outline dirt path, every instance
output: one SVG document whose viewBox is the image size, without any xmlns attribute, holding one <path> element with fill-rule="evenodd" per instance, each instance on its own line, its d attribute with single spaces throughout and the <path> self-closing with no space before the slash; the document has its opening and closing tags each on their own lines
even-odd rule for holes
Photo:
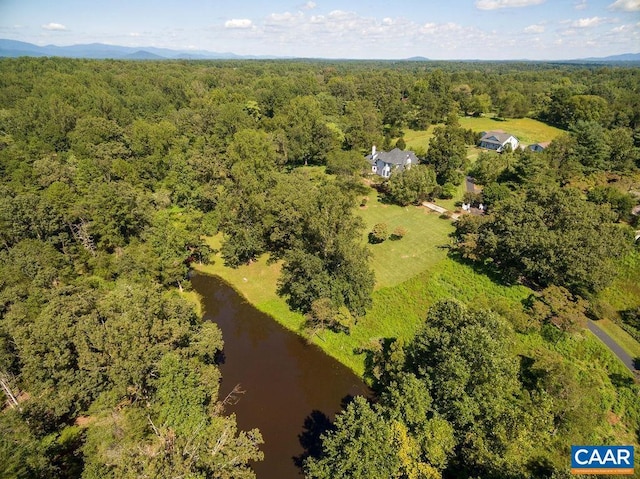
<svg viewBox="0 0 640 479">
<path fill-rule="evenodd" d="M 422 205 L 423 206 L 427 208 L 440 214 L 449 214 L 451 219 L 453 220 L 457 220 L 460 216 L 460 214 L 456 213 L 450 212 L 446 209 L 433 203 L 429 202 L 423 202 Z"/>
</svg>

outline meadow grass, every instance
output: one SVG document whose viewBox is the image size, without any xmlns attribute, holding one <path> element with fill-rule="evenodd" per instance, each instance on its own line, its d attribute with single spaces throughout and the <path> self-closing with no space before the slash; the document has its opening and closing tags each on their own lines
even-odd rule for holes
<svg viewBox="0 0 640 479">
<path fill-rule="evenodd" d="M 467 265 L 459 263 L 448 256 L 446 247 L 453 227 L 450 221 L 439 218 L 437 214 L 429 213 L 422 207 L 402 207 L 380 203 L 374 190 L 371 191 L 367 207 L 359 209 L 358 213 L 369 227 L 378 222 L 387 222 L 392 233 L 394 226 L 404 226 L 408 231 L 404 239 L 368 246 L 372 254 L 370 264 L 377 278 L 372 306 L 365 316 L 359 319 L 348 335 L 327 330 L 315 334 L 308 339 L 361 376 L 364 372 L 365 358 L 361 351 L 370 347 L 382 338 L 411 339 L 425 319 L 428 307 L 437 300 L 454 297 L 466 303 L 478 302 L 483 306 L 504 302 L 517 305 L 531 293 L 527 288 L 520 286 L 507 286 L 494 283 L 490 278 Z M 225 267 L 219 253 L 214 253 L 209 264 L 195 266 L 198 271 L 220 277 L 243 296 L 259 310 L 264 312 L 295 333 L 303 333 L 305 319 L 302 314 L 290 311 L 285 300 L 277 295 L 277 280 L 280 274 L 281 262 L 269 262 L 267 254 L 250 264 L 234 268 Z M 212 248 L 219 249 L 221 239 L 220 235 L 206 239 Z"/>
<path fill-rule="evenodd" d="M 598 300 L 608 303 L 611 307 L 617 311 L 622 311 L 633 308 L 640 307 L 640 250 L 637 249 L 618 262 L 617 276 L 610 286 L 601 292 L 598 296 Z"/>
<path fill-rule="evenodd" d="M 494 130 L 503 130 L 517 137 L 522 144 L 526 145 L 539 142 L 550 141 L 562 134 L 563 130 L 557 128 L 536 120 L 529 118 L 507 119 L 498 119 L 490 117 L 462 117 L 459 122 L 463 128 L 472 130 L 478 132 Z"/>
<path fill-rule="evenodd" d="M 429 142 L 433 136 L 435 125 L 431 125 L 425 130 L 416 130 L 408 129 L 404 130 L 404 139 L 406 144 L 406 148 L 409 149 L 421 148 L 426 151 L 428 150 Z"/>
<path fill-rule="evenodd" d="M 640 357 L 640 343 L 614 322 L 609 319 L 604 318 L 597 321 L 596 324 L 599 328 L 606 332 L 623 350 L 633 358 Z"/>
<path fill-rule="evenodd" d="M 379 198 L 376 190 L 371 189 L 368 195 L 367 206 L 358 208 L 357 215 L 363 219 L 365 226 L 363 241 L 367 241 L 368 234 L 376 223 L 386 223 L 390 234 L 398 227 L 404 227 L 407 232 L 403 238 L 398 240 L 388 239 L 382 243 L 368 246 L 371 253 L 371 264 L 376 278 L 376 289 L 397 285 L 428 269 L 446 257 L 446 246 L 450 243 L 449 234 L 455 231 L 450 220 L 441 219 L 438 215 L 423 207 L 413 206 L 404 207 L 382 203 Z"/>
<path fill-rule="evenodd" d="M 408 230 L 406 236 L 399 240 L 389 240 L 377 245 L 367 244 L 364 234 L 362 240 L 371 252 L 370 264 L 376 276 L 376 283 L 372 298 L 372 305 L 365 316 L 359 319 L 348 335 L 325 330 L 312 335 L 309 340 L 362 377 L 365 370 L 365 356 L 362 351 L 375 346 L 381 338 L 396 338 L 406 341 L 410 340 L 423 323 L 429 307 L 438 300 L 454 298 L 472 307 L 496 310 L 512 320 L 522 315 L 522 302 L 533 292 L 525 286 L 501 284 L 471 265 L 456 260 L 448 255 L 449 234 L 454 230 L 450 220 L 445 220 L 421 207 L 402 207 L 382 203 L 373 189 L 369 192 L 367 206 L 358 208 L 357 213 L 364 221 L 367 234 L 375 223 L 386 222 L 391 233 L 395 227 L 402 226 Z M 259 310 L 271 316 L 282 325 L 299 334 L 310 336 L 304 329 L 305 318 L 301 313 L 290 311 L 286 301 L 276 293 L 282 262 L 270 262 L 267 254 L 250 264 L 234 268 L 225 267 L 218 251 L 211 258 L 211 264 L 195 266 L 198 271 L 219 276 Z M 585 333 L 586 338 L 571 346 L 572 351 L 561 351 L 569 359 L 573 353 L 582 357 L 591 355 L 580 349 L 582 343 L 590 350 L 595 348 L 600 362 L 609 370 L 627 374 L 610 351 L 603 352 L 596 339 Z M 626 268 L 617 279 L 631 289 L 633 279 L 638 276 L 639 255 L 626 260 Z M 611 334 L 631 354 L 636 355 L 638 343 L 611 322 Z M 523 354 L 542 347 L 540 335 L 520 335 L 517 347 Z M 218 236 L 206 238 L 213 250 L 219 250 L 222 237 Z"/>
</svg>

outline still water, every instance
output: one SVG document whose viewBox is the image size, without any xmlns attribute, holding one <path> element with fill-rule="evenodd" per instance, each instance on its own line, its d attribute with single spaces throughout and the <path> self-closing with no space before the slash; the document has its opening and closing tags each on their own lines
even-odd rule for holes
<svg viewBox="0 0 640 479">
<path fill-rule="evenodd" d="M 204 275 L 194 275 L 191 280 L 195 290 L 202 296 L 206 319 L 217 323 L 222 331 L 224 340 L 224 362 L 220 365 L 223 378 L 219 394 L 222 400 L 238 383 L 244 392 L 236 403 L 227 407 L 226 412 L 236 414 L 239 428 L 243 430 L 259 427 L 265 442 L 261 447 L 265 455 L 264 461 L 252 464 L 258 479 L 283 479 L 303 477 L 294 460 L 305 452 L 304 444 L 310 426 L 321 426 L 341 409 L 341 403 L 348 396 L 369 394 L 366 385 L 347 368 L 295 334 L 285 329 L 268 316 L 255 309 L 220 279 Z"/>
</svg>

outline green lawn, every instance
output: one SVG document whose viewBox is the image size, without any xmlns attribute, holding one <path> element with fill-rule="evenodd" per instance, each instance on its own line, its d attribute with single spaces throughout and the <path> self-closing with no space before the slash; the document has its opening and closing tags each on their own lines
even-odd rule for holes
<svg viewBox="0 0 640 479">
<path fill-rule="evenodd" d="M 416 130 L 408 129 L 404 130 L 404 137 L 406 144 L 406 148 L 409 149 L 421 148 L 427 151 L 428 149 L 430 139 L 433 137 L 433 132 L 436 125 L 430 125 L 427 130 Z"/>
<path fill-rule="evenodd" d="M 460 117 L 460 123 L 461 127 L 478 132 L 494 130 L 503 130 L 516 136 L 522 144 L 527 145 L 539 142 L 550 141 L 562 134 L 563 130 L 546 124 L 537 120 L 529 118 L 509 119 L 496 119 L 492 117 Z M 404 137 L 407 149 L 417 148 L 419 147 L 428 150 L 429 141 L 433 136 L 433 132 L 436 125 L 431 125 L 425 130 L 416 130 L 408 129 L 404 130 Z M 475 159 L 477 152 L 470 151 L 470 155 Z"/>
<path fill-rule="evenodd" d="M 460 122 L 461 126 L 466 129 L 470 129 L 477 132 L 493 130 L 503 130 L 517 137 L 521 143 L 525 145 L 552 140 L 563 133 L 564 131 L 531 118 L 526 118 L 499 120 L 491 117 L 461 117 Z"/>
<path fill-rule="evenodd" d="M 401 240 L 388 240 L 376 245 L 368 245 L 372 255 L 371 263 L 376 279 L 376 289 L 397 285 L 430 268 L 446 257 L 446 247 L 450 242 L 449 235 L 454 229 L 450 221 L 442 219 L 436 214 L 423 207 L 410 206 L 404 207 L 381 203 L 375 190 L 371 189 L 368 198 L 367 206 L 358 208 L 357 214 L 364 220 L 365 226 L 363 241 L 367 240 L 368 233 L 376 223 L 386 223 L 390 234 L 399 226 L 406 228 L 407 233 Z"/>
<path fill-rule="evenodd" d="M 471 267 L 457 262 L 447 256 L 447 249 L 440 247 L 449 244 L 449 234 L 453 229 L 452 223 L 420 207 L 401 207 L 379 203 L 375 190 L 371 190 L 367 207 L 357 209 L 368 228 L 379 222 L 387 222 L 391 231 L 400 224 L 409 231 L 403 239 L 395 241 L 388 240 L 378 245 L 368 245 L 372 253 L 371 265 L 376 275 L 377 282 L 373 297 L 373 305 L 365 317 L 361 318 L 348 335 L 325 331 L 311 338 L 313 342 L 361 376 L 364 371 L 364 355 L 357 353 L 363 348 L 367 348 L 380 338 L 411 338 L 423 321 L 429 306 L 439 299 L 454 297 L 464 302 L 512 310 L 531 292 L 522 286 L 509 287 L 497 284 Z M 225 267 L 219 253 L 212 256 L 210 265 L 196 265 L 197 270 L 221 277 L 258 309 L 270 315 L 287 328 L 297 332 L 302 330 L 304 318 L 301 314 L 290 311 L 285 301 L 276 294 L 277 279 L 280 273 L 281 263 L 269 263 L 266 255 L 251 264 L 234 269 Z M 212 248 L 219 249 L 221 237 L 217 236 L 206 239 Z"/>
</svg>

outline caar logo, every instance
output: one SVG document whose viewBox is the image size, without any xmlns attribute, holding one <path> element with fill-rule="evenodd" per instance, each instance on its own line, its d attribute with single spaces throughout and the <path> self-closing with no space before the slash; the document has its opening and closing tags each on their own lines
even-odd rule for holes
<svg viewBox="0 0 640 479">
<path fill-rule="evenodd" d="M 609 474 L 632 475 L 634 466 L 634 446 L 571 446 L 571 474 Z"/>
</svg>

